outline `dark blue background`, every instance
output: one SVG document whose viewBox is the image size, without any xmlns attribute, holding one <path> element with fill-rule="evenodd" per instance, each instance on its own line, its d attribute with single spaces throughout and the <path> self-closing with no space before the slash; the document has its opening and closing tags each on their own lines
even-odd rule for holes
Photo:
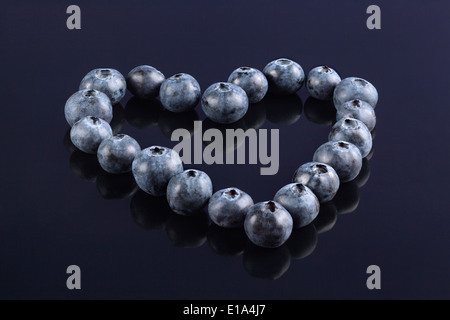
<svg viewBox="0 0 450 320">
<path fill-rule="evenodd" d="M 450 299 L 449 210 L 448 192 L 449 128 L 448 90 L 449 76 L 449 1 L 376 1 L 382 11 L 382 29 L 369 31 L 366 27 L 368 1 L 171 1 L 76 1 L 82 12 L 82 30 L 67 30 L 66 25 L 68 1 L 48 2 L 16 1 L 3 5 L 0 22 L 2 74 L 1 79 L 0 236 L 0 299 L 136 298 L 158 299 Z M 130 198 L 119 200 L 104 199 L 98 191 L 99 182 L 90 183 L 75 176 L 77 164 L 64 147 L 63 138 L 69 128 L 64 118 L 64 102 L 77 89 L 82 76 L 95 67 L 113 67 L 125 74 L 139 64 L 151 64 L 168 76 L 180 72 L 191 73 L 204 89 L 212 83 L 226 80 L 230 72 L 240 66 L 247 65 L 262 69 L 266 63 L 278 57 L 292 58 L 301 64 L 307 73 L 314 66 L 326 64 L 336 69 L 342 77 L 357 76 L 367 79 L 377 87 L 380 97 L 376 111 L 378 120 L 369 180 L 359 191 L 359 202 L 349 203 L 357 208 L 347 215 L 339 214 L 334 228 L 319 235 L 316 249 L 305 259 L 291 259 L 289 267 L 278 280 L 265 280 L 252 276 L 244 266 L 245 255 L 229 257 L 216 254 L 200 232 L 199 248 L 179 248 L 169 239 L 165 230 L 144 230 L 137 225 L 130 211 Z M 201 168 L 211 176 L 216 190 L 229 186 L 239 187 L 251 194 L 255 201 L 271 199 L 278 188 L 289 182 L 296 167 L 311 159 L 315 149 L 326 140 L 330 127 L 315 124 L 306 118 L 307 91 L 303 87 L 298 93 L 305 107 L 300 118 L 292 125 L 275 124 L 267 120 L 262 128 L 280 128 L 280 170 L 276 176 L 259 176 L 259 165 L 240 165 L 186 166 Z M 135 137 L 143 147 L 154 145 L 175 145 L 161 131 L 162 124 L 139 130 L 125 120 L 121 131 Z M 80 265 L 82 272 L 82 291 L 69 291 L 66 287 L 66 267 L 72 264 Z M 372 264 L 380 265 L 382 290 L 367 290 L 366 285 L 366 267 Z M 121 105 L 125 108 L 131 96 L 128 92 Z M 354 188 L 346 202 L 357 198 Z M 199 118 L 204 118 L 201 108 L 196 107 Z"/>
</svg>

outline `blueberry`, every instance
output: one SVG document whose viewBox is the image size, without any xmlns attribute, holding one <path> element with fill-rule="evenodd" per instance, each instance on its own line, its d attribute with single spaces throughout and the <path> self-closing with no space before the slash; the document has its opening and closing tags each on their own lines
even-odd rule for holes
<svg viewBox="0 0 450 320">
<path fill-rule="evenodd" d="M 353 180 L 360 172 L 362 165 L 362 158 L 359 149 L 351 143 L 344 141 L 329 141 L 318 148 L 315 152 L 313 157 L 313 161 L 325 163 L 333 167 L 339 177 L 341 183 Z"/>
<path fill-rule="evenodd" d="M 165 80 L 160 87 L 160 99 L 164 108 L 172 112 L 184 112 L 193 109 L 199 102 L 201 95 L 201 91 L 200 86 L 196 79 L 190 75 L 185 73 L 178 73 Z"/>
<path fill-rule="evenodd" d="M 240 67 L 233 71 L 228 78 L 228 82 L 240 86 L 246 93 L 248 97 L 249 103 L 256 103 L 262 100 L 266 94 L 268 89 L 268 82 L 264 74 L 260 71 L 256 69 L 249 67 Z"/>
<path fill-rule="evenodd" d="M 137 153 L 142 150 L 136 140 L 129 136 L 124 134 L 119 134 L 103 140 L 98 149 L 97 154 L 98 160 L 102 168 L 106 171 L 113 174 L 129 172 L 131 169 L 132 163 Z"/>
<path fill-rule="evenodd" d="M 81 81 L 79 89 L 95 89 L 104 93 L 110 98 L 111 104 L 115 104 L 119 102 L 125 96 L 126 90 L 126 81 L 122 74 L 118 71 L 114 69 L 110 68 L 98 68 L 90 71 Z"/>
<path fill-rule="evenodd" d="M 362 121 L 367 127 L 371 132 L 375 128 L 376 122 L 376 117 L 375 112 L 371 105 L 364 101 L 358 99 L 354 99 L 346 102 L 340 106 L 336 106 L 337 110 L 336 119 L 339 120 L 345 117 L 350 117 Z"/>
<path fill-rule="evenodd" d="M 89 116 L 100 118 L 110 123 L 113 117 L 113 109 L 109 98 L 102 92 L 92 89 L 87 89 L 83 90 L 80 90 L 73 94 L 67 101 L 65 105 L 65 117 L 69 125 L 72 126 L 76 122 L 82 118 Z"/>
<path fill-rule="evenodd" d="M 293 221 L 293 227 L 297 228 L 305 226 L 312 222 L 318 214 L 320 206 L 318 198 L 316 196 L 309 188 L 302 184 L 296 183 L 291 183 L 281 188 L 274 196 L 274 200 L 280 204 L 291 214 Z"/>
<path fill-rule="evenodd" d="M 341 80 L 341 79 L 337 72 L 331 68 L 327 66 L 319 66 L 312 69 L 308 74 L 307 78 L 306 87 L 310 95 L 315 98 L 321 100 L 331 100 L 333 97 L 333 93 L 336 86 Z"/>
<path fill-rule="evenodd" d="M 236 188 L 227 188 L 215 192 L 209 200 L 208 209 L 209 216 L 214 223 L 222 227 L 232 228 L 237 227 L 242 227 L 248 210 L 254 203 L 251 197 L 243 191 Z"/>
<path fill-rule="evenodd" d="M 342 80 L 336 87 L 334 91 L 333 98 L 334 104 L 336 108 L 340 106 L 344 103 L 351 100 L 358 99 L 365 101 L 375 108 L 378 100 L 378 94 L 376 88 L 369 82 L 363 79 L 355 77 L 350 77 Z"/>
<path fill-rule="evenodd" d="M 212 194 L 213 189 L 212 182 L 208 175 L 204 172 L 199 170 L 189 169 L 175 175 L 170 180 L 167 187 L 167 194 L 166 194 L 169 205 L 174 212 L 183 215 L 190 215 L 197 212 L 205 206 Z"/>
<path fill-rule="evenodd" d="M 97 150 L 102 141 L 112 136 L 112 130 L 110 126 L 106 121 L 96 117 L 85 117 L 78 121 L 72 126 L 70 134 L 71 140 L 74 145 L 79 149 L 84 152 L 88 153 L 93 154 L 97 153 Z"/>
<path fill-rule="evenodd" d="M 142 150 L 137 154 L 132 164 L 132 171 L 138 186 L 144 191 L 154 196 L 161 196 L 165 194 L 168 182 L 175 175 L 183 171 L 183 166 L 181 158 L 177 152 L 169 148 L 158 146 L 153 146 Z"/>
<path fill-rule="evenodd" d="M 160 87 L 165 79 L 165 77 L 163 73 L 151 66 L 147 65 L 142 65 L 134 68 L 129 72 L 126 78 L 126 82 L 128 90 L 135 96 L 141 99 L 148 99 L 157 97 L 159 94 Z"/>
<path fill-rule="evenodd" d="M 267 201 L 258 203 L 249 208 L 244 223 L 244 229 L 251 242 L 258 246 L 269 248 L 275 248 L 281 246 L 289 237 L 292 231 L 293 225 L 293 221 L 291 216 L 287 210 L 278 203 L 274 201 Z"/>
<path fill-rule="evenodd" d="M 240 87 L 231 83 L 219 82 L 221 83 L 216 83 L 207 88 L 202 97 L 201 103 L 202 109 L 208 118 L 215 122 L 225 124 L 229 124 L 237 121 L 244 117 L 248 109 L 248 98 L 244 90 Z"/>
<path fill-rule="evenodd" d="M 372 147 L 372 137 L 370 132 L 363 122 L 355 119 L 349 118 L 343 118 L 335 123 L 332 128 L 329 135 L 329 141 L 346 141 L 351 143 L 355 145 L 359 150 L 363 158 L 367 156 L 370 151 Z"/>
<path fill-rule="evenodd" d="M 320 203 L 330 201 L 337 193 L 340 183 L 339 178 L 335 170 L 330 166 L 324 163 L 314 162 L 308 162 L 299 167 L 294 174 L 293 178 L 293 182 L 302 184 L 310 188 L 317 197 Z"/>
<path fill-rule="evenodd" d="M 278 59 L 268 63 L 263 70 L 263 72 L 267 79 L 269 84 L 269 91 L 273 93 L 284 94 L 292 94 L 296 92 L 301 88 L 303 84 L 305 79 L 305 75 L 303 70 L 301 66 L 297 63 L 289 59 L 283 58 Z"/>
</svg>

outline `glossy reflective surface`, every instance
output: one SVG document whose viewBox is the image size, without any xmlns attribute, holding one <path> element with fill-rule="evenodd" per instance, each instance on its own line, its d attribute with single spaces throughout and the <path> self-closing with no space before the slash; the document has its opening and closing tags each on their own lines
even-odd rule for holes
<svg viewBox="0 0 450 320">
<path fill-rule="evenodd" d="M 243 1 L 231 4 L 195 1 L 137 2 L 109 1 L 108 6 L 82 1 L 77 2 L 82 12 L 82 30 L 66 29 L 66 4 L 37 3 L 29 1 L 5 5 L 1 32 L 3 44 L 4 73 L 9 79 L 2 84 L 2 155 L 0 159 L 0 229 L 1 235 L 0 298 L 29 298 L 264 299 L 295 299 L 450 298 L 450 270 L 448 196 L 448 147 L 450 113 L 446 97 L 448 78 L 445 68 L 449 62 L 447 2 L 440 1 L 414 6 L 405 1 L 378 1 L 382 14 L 382 30 L 368 30 L 365 25 L 367 4 L 324 1 L 319 3 Z M 332 66 L 343 77 L 357 76 L 370 81 L 378 90 L 376 135 L 373 149 L 363 164 L 361 175 L 351 182 L 342 185 L 333 202 L 322 204 L 318 217 L 307 227 L 294 231 L 290 239 L 276 250 L 260 249 L 248 242 L 241 230 L 223 230 L 211 224 L 205 216 L 183 217 L 172 213 L 164 198 L 153 198 L 138 190 L 130 175 L 112 176 L 103 172 L 95 157 L 76 150 L 67 138 L 68 125 L 64 117 L 64 102 L 76 91 L 83 76 L 94 68 L 109 66 L 126 74 L 138 64 L 149 64 L 168 75 L 184 72 L 194 75 L 202 88 L 221 80 L 242 64 L 261 69 L 270 61 L 281 56 L 295 60 L 307 71 L 322 63 Z M 236 127 L 249 128 L 280 129 L 280 170 L 275 176 L 260 176 L 260 165 L 185 165 L 204 171 L 211 177 L 215 191 L 232 185 L 249 193 L 256 202 L 270 200 L 278 189 L 291 181 L 294 171 L 302 164 L 311 160 L 315 149 L 327 140 L 335 112 L 325 103 L 314 103 L 303 87 L 295 97 L 268 97 L 253 106 Z M 168 114 L 157 101 L 136 102 L 128 92 L 119 105 L 113 107 L 112 130 L 133 136 L 143 148 L 153 145 L 175 146 L 169 137 L 175 128 L 184 127 L 193 133 L 193 120 L 205 118 L 200 106 L 184 116 Z M 66 268 L 73 264 L 80 266 L 82 273 L 82 291 L 66 290 Z M 368 290 L 366 268 L 373 263 L 381 267 L 381 290 Z M 148 20 L 148 12 L 158 12 Z M 217 38 L 225 30 L 228 36 Z"/>
</svg>

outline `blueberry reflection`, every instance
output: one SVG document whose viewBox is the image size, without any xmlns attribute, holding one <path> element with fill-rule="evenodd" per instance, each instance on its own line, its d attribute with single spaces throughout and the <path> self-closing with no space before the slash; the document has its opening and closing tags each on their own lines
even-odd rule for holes
<svg viewBox="0 0 450 320">
<path fill-rule="evenodd" d="M 339 214 L 346 214 L 355 211 L 359 203 L 360 197 L 359 187 L 353 179 L 352 181 L 341 184 L 335 196 L 332 201 L 333 201 L 336 207 Z"/>
<path fill-rule="evenodd" d="M 197 112 L 193 109 L 189 111 L 177 113 L 171 112 L 167 110 L 163 110 L 160 114 L 158 122 L 161 131 L 166 137 L 170 139 L 173 131 L 179 128 L 183 128 L 189 131 L 192 135 L 194 132 L 194 121 L 199 120 Z"/>
<path fill-rule="evenodd" d="M 254 104 L 250 104 L 247 112 L 243 118 L 243 121 L 245 124 L 246 129 L 252 128 L 256 130 L 262 127 L 266 120 L 266 110 L 265 106 L 263 102 L 261 102 Z"/>
<path fill-rule="evenodd" d="M 374 145 L 373 143 L 372 148 L 369 152 L 369 153 L 366 157 L 367 160 L 369 160 L 373 157 L 374 151 Z"/>
<path fill-rule="evenodd" d="M 266 116 L 269 121 L 275 124 L 282 125 L 291 125 L 299 120 L 301 116 L 303 108 L 303 104 L 301 98 L 297 94 L 293 94 L 284 96 L 279 96 L 268 94 L 260 103 L 266 108 Z"/>
<path fill-rule="evenodd" d="M 365 185 L 370 177 L 369 159 L 373 153 L 373 149 L 363 161 L 361 172 L 353 181 L 341 185 L 337 194 L 333 201 L 321 204 L 319 215 L 312 223 L 302 228 L 294 229 L 288 241 L 280 248 L 268 249 L 255 246 L 248 239 L 243 228 L 228 229 L 219 227 L 209 221 L 207 214 L 203 211 L 198 215 L 187 217 L 172 213 L 165 197 L 153 197 L 138 189 L 131 173 L 120 175 L 114 175 L 104 172 L 98 163 L 96 155 L 90 155 L 77 150 L 70 140 L 70 127 L 64 135 L 63 142 L 64 148 L 71 154 L 69 162 L 71 170 L 77 178 L 96 183 L 99 193 L 106 199 L 123 199 L 131 196 L 130 209 L 132 217 L 138 226 L 147 230 L 164 229 L 169 239 L 175 247 L 192 248 L 200 247 L 207 241 L 212 250 L 219 255 L 235 257 L 242 255 L 244 268 L 252 276 L 265 279 L 279 279 L 290 267 L 291 258 L 302 259 L 313 253 L 318 243 L 318 235 L 331 230 L 337 222 L 337 214 L 352 213 L 359 204 L 359 188 Z M 176 128 L 184 128 L 193 133 L 193 125 L 199 115 L 194 111 L 186 113 L 174 113 L 162 110 L 160 102 L 156 100 L 146 102 L 133 98 L 128 101 L 125 109 L 120 105 L 115 105 L 116 130 L 123 125 L 124 116 L 132 126 L 143 129 L 157 125 L 168 138 Z M 251 105 L 244 118 L 230 125 L 222 125 L 205 118 L 202 124 L 203 132 L 211 128 L 216 128 L 225 134 L 225 129 L 257 129 L 264 125 L 266 119 L 274 123 L 286 125 L 294 123 L 301 117 L 302 107 L 301 100 L 297 95 L 276 97 L 267 96 L 261 103 Z M 310 98 L 305 103 L 305 115 L 310 121 L 324 125 L 334 122 L 335 110 L 323 105 L 319 106 Z M 239 147 L 243 141 L 234 141 L 233 149 Z"/>
<path fill-rule="evenodd" d="M 376 127 L 372 129 L 374 130 L 371 131 L 372 140 L 374 140 L 376 135 Z"/>
<path fill-rule="evenodd" d="M 98 175 L 96 182 L 97 188 L 101 196 L 106 199 L 123 199 L 127 198 L 131 196 L 137 191 L 138 187 L 136 183 L 133 175 L 131 172 L 119 174 L 112 174 L 105 171 L 101 170 Z"/>
<path fill-rule="evenodd" d="M 169 216 L 172 212 L 167 202 L 166 197 L 156 197 L 152 196 L 141 190 L 138 190 L 133 196 L 131 200 L 130 207 L 131 214 L 133 219 L 137 225 L 146 230 L 164 229 Z"/>
<path fill-rule="evenodd" d="M 63 139 L 63 144 L 66 151 L 70 154 L 76 150 L 78 150 L 74 144 L 73 144 L 71 140 L 70 135 L 71 128 L 69 126 L 69 128 L 66 132 Z"/>
<path fill-rule="evenodd" d="M 224 228 L 219 226 L 214 223 L 211 223 L 208 229 L 207 238 L 208 243 L 215 253 L 225 256 L 236 256 L 241 255 L 244 251 L 245 246 L 247 241 L 247 237 L 243 228 Z"/>
<path fill-rule="evenodd" d="M 123 107 L 120 103 L 118 103 L 112 106 L 113 110 L 113 118 L 110 123 L 110 124 L 113 134 L 119 134 L 122 129 L 123 125 L 125 121 L 125 111 Z"/>
<path fill-rule="evenodd" d="M 327 126 L 331 126 L 336 120 L 336 109 L 332 101 L 322 101 L 309 96 L 305 102 L 304 109 L 304 113 L 306 117 L 309 121 L 319 125 Z"/>
<path fill-rule="evenodd" d="M 189 248 L 194 248 L 202 246 L 206 241 L 206 239 L 209 223 L 208 217 L 204 211 L 192 216 L 183 216 L 172 212 L 168 218 L 166 226 L 166 232 L 170 240 L 176 247 Z"/>
<path fill-rule="evenodd" d="M 287 245 L 285 244 L 277 248 L 263 248 L 255 245 L 249 241 L 248 241 L 243 254 L 243 262 L 245 270 L 252 276 L 258 278 L 270 280 L 274 280 L 279 278 L 289 269 L 291 257 Z"/>
<path fill-rule="evenodd" d="M 370 177 L 370 172 L 371 174 L 370 168 L 369 161 L 366 156 L 366 158 L 364 158 L 363 157 L 361 170 L 357 177 L 353 180 L 359 188 L 360 188 L 365 185 Z"/>
<path fill-rule="evenodd" d="M 220 151 L 227 152 L 234 151 L 242 145 L 245 141 L 245 137 L 241 136 L 235 138 L 232 144 L 228 144 L 226 138 L 226 130 L 228 129 L 235 130 L 239 129 L 246 130 L 246 125 L 243 119 L 242 119 L 230 124 L 222 124 L 214 122 L 207 118 L 202 123 L 202 127 L 203 133 L 210 129 L 216 129 L 220 131 L 222 135 L 223 139 L 222 143 L 223 149 Z M 210 144 L 215 140 L 211 141 L 202 141 L 206 146 Z"/>
<path fill-rule="evenodd" d="M 319 234 L 326 232 L 332 229 L 336 223 L 338 211 L 333 201 L 330 201 L 325 203 L 321 203 L 319 213 L 317 217 L 313 220 L 312 224 L 314 225 L 317 232 Z"/>
<path fill-rule="evenodd" d="M 69 161 L 70 169 L 75 176 L 83 180 L 91 182 L 95 182 L 99 173 L 103 170 L 98 162 L 96 155 L 88 154 L 77 149 L 72 152 Z"/>
<path fill-rule="evenodd" d="M 156 99 L 143 100 L 136 97 L 132 97 L 127 103 L 125 109 L 125 117 L 128 122 L 134 127 L 140 129 L 146 129 L 157 125 L 160 114 L 163 108 L 161 102 Z"/>
<path fill-rule="evenodd" d="M 293 229 L 290 238 L 285 242 L 289 250 L 291 257 L 295 259 L 302 259 L 310 255 L 315 249 L 317 245 L 318 239 L 318 234 L 315 227 L 312 223 L 302 227 Z"/>
</svg>

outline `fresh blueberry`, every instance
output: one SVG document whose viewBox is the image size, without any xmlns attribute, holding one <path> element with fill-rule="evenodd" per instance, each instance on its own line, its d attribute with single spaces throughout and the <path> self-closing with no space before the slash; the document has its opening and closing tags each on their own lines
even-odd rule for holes
<svg viewBox="0 0 450 320">
<path fill-rule="evenodd" d="M 240 86 L 246 93 L 248 97 L 249 103 L 256 103 L 262 100 L 266 94 L 268 89 L 268 82 L 264 74 L 260 71 L 256 69 L 249 67 L 240 67 L 233 71 L 229 77 L 227 82 Z"/>
<path fill-rule="evenodd" d="M 294 174 L 293 178 L 293 182 L 302 184 L 310 188 L 317 197 L 320 203 L 326 202 L 332 200 L 338 190 L 340 183 L 339 178 L 335 170 L 330 166 L 324 163 L 314 162 L 308 162 L 299 167 Z"/>
<path fill-rule="evenodd" d="M 219 82 L 221 83 L 216 83 L 207 88 L 202 97 L 201 104 L 203 110 L 207 117 L 211 119 L 212 121 L 224 124 L 229 124 L 237 121 L 244 117 L 248 109 L 248 97 L 244 90 L 240 87 L 231 83 Z"/>
<path fill-rule="evenodd" d="M 198 170 L 190 169 L 177 174 L 170 179 L 167 188 L 167 194 L 166 194 L 169 205 L 174 212 L 183 215 L 190 215 L 199 211 L 208 201 L 212 194 L 213 189 L 212 182 L 208 175 L 204 172 Z"/>
<path fill-rule="evenodd" d="M 359 150 L 363 158 L 367 156 L 370 151 L 372 147 L 372 137 L 370 132 L 364 123 L 356 119 L 348 118 L 343 118 L 336 122 L 333 126 L 330 132 L 329 137 L 329 141 L 346 141 L 351 143 L 355 145 Z"/>
<path fill-rule="evenodd" d="M 199 102 L 201 95 L 201 91 L 200 86 L 196 79 L 190 75 L 185 73 L 178 73 L 165 80 L 161 85 L 159 94 L 161 102 L 164 108 L 172 112 L 184 112 L 193 109 Z"/>
<path fill-rule="evenodd" d="M 333 167 L 339 177 L 341 183 L 353 180 L 360 172 L 362 165 L 362 158 L 359 149 L 351 143 L 344 141 L 329 141 L 318 148 L 315 152 L 313 157 L 313 161 L 325 163 Z"/>
<path fill-rule="evenodd" d="M 89 116 L 100 118 L 110 123 L 113 117 L 113 112 L 110 100 L 104 93 L 93 89 L 87 89 L 83 90 L 80 90 L 73 94 L 67 101 L 65 105 L 65 117 L 69 125 L 72 126 L 76 122 L 82 118 Z"/>
<path fill-rule="evenodd" d="M 243 191 L 236 188 L 227 188 L 215 192 L 209 200 L 208 209 L 209 216 L 213 222 L 219 226 L 229 228 L 242 227 L 248 210 L 254 203 L 251 197 Z"/>
<path fill-rule="evenodd" d="M 278 59 L 268 63 L 263 70 L 263 72 L 267 79 L 269 84 L 269 91 L 273 93 L 284 94 L 292 94 L 296 92 L 301 88 L 303 84 L 305 79 L 305 75 L 303 70 L 301 66 L 297 63 L 289 59 L 283 58 Z"/>
<path fill-rule="evenodd" d="M 244 229 L 251 242 L 258 246 L 269 248 L 275 248 L 281 246 L 289 237 L 292 231 L 293 225 L 293 221 L 291 216 L 287 210 L 278 203 L 274 201 L 267 201 L 258 203 L 249 208 L 244 223 Z"/>
<path fill-rule="evenodd" d="M 297 228 L 305 226 L 312 222 L 318 214 L 320 206 L 318 198 L 316 196 L 309 188 L 302 184 L 296 183 L 291 183 L 281 188 L 274 196 L 274 201 L 280 204 L 291 214 L 293 221 L 293 227 Z"/>
<path fill-rule="evenodd" d="M 78 121 L 72 126 L 70 134 L 71 140 L 74 145 L 79 149 L 84 152 L 88 153 L 93 154 L 97 153 L 97 150 L 102 141 L 112 136 L 112 130 L 110 126 L 106 121 L 99 118 L 88 116 L 90 117 L 85 117 Z"/>
<path fill-rule="evenodd" d="M 115 104 L 119 102 L 125 96 L 126 90 L 126 81 L 122 74 L 118 71 L 114 69 L 110 68 L 98 68 L 100 69 L 95 69 L 86 74 L 86 75 L 81 81 L 79 89 L 95 89 L 104 93 L 110 98 L 111 104 Z"/>
<path fill-rule="evenodd" d="M 131 169 L 132 163 L 137 153 L 142 150 L 136 140 L 129 136 L 124 134 L 118 134 L 102 141 L 98 149 L 97 154 L 98 160 L 102 168 L 109 173 L 115 174 L 129 172 Z"/>
<path fill-rule="evenodd" d="M 183 166 L 181 158 L 177 152 L 169 148 L 158 146 L 153 146 L 142 150 L 137 154 L 132 164 L 132 172 L 139 187 L 144 191 L 154 196 L 161 196 L 165 194 L 168 182 L 175 175 L 183 171 Z"/>
<path fill-rule="evenodd" d="M 321 100 L 332 100 L 334 90 L 336 86 L 341 80 L 341 79 L 337 72 L 331 68 L 327 66 L 320 66 L 312 69 L 308 74 L 307 78 L 306 87 L 310 95 L 315 98 Z"/>
<path fill-rule="evenodd" d="M 339 120 L 346 117 L 353 118 L 362 121 L 367 127 L 371 132 L 375 128 L 376 122 L 376 117 L 375 112 L 371 105 L 364 101 L 357 99 L 346 102 L 340 106 L 336 106 L 337 110 L 336 119 Z"/>
<path fill-rule="evenodd" d="M 126 78 L 126 82 L 128 90 L 135 96 L 141 99 L 148 99 L 157 97 L 159 94 L 160 87 L 165 79 L 165 75 L 155 68 L 151 66 L 147 65 L 142 65 L 134 68 L 129 72 Z"/>
<path fill-rule="evenodd" d="M 333 98 L 334 104 L 337 109 L 340 106 L 344 103 L 351 100 L 357 99 L 365 101 L 375 108 L 378 100 L 378 93 L 375 87 L 369 82 L 363 79 L 355 77 L 350 77 L 342 80 L 336 87 L 334 91 Z"/>
</svg>

